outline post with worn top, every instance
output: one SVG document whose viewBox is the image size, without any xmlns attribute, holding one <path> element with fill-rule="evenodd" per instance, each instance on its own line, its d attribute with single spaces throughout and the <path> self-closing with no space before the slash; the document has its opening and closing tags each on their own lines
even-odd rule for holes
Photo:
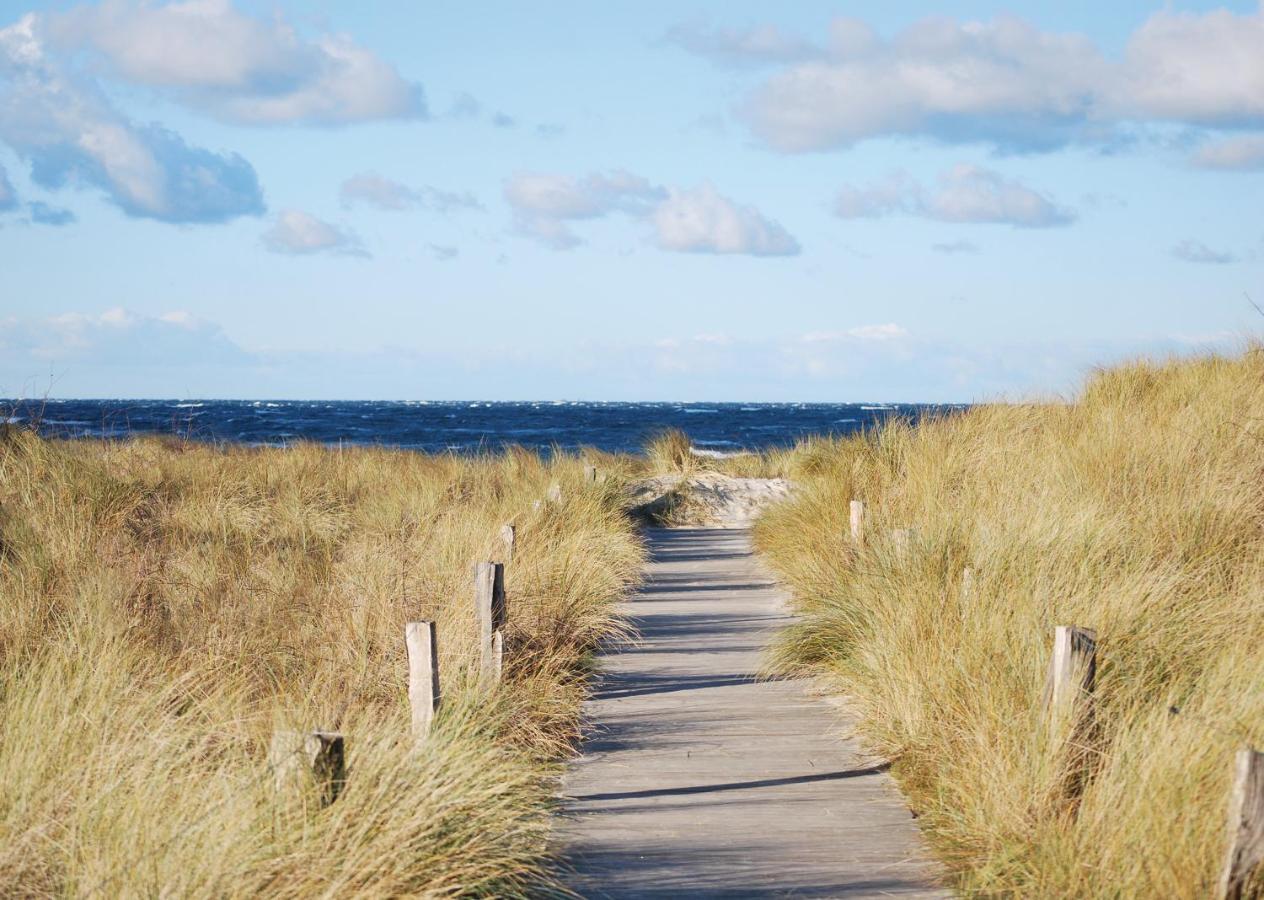
<svg viewBox="0 0 1264 900">
<path fill-rule="evenodd" d="M 1229 799 L 1228 844 L 1226 856 L 1219 882 L 1217 896 L 1223 900 L 1243 900 L 1254 872 L 1264 863 L 1264 753 L 1246 747 L 1236 753 L 1234 763 L 1234 778 Z"/>
<path fill-rule="evenodd" d="M 1097 635 L 1095 631 L 1071 625 L 1056 626 L 1053 649 L 1045 686 L 1045 702 L 1051 723 L 1055 724 L 1063 718 L 1079 697 L 1090 695 L 1095 687 Z"/>
<path fill-rule="evenodd" d="M 862 501 L 854 499 L 850 501 L 850 533 L 852 541 L 859 545 L 863 540 L 864 523 L 865 511 L 865 505 Z"/>
<path fill-rule="evenodd" d="M 516 537 L 516 526 L 512 524 L 506 524 L 501 527 L 500 536 L 503 546 L 504 561 L 506 564 L 512 562 Z"/>
<path fill-rule="evenodd" d="M 408 695 L 411 712 L 412 730 L 414 738 L 420 742 L 428 735 L 441 698 L 439 672 L 436 624 L 432 621 L 407 622 L 405 632 L 408 663 Z"/>
<path fill-rule="evenodd" d="M 497 659 L 498 655 L 503 656 L 503 649 L 497 654 L 497 645 L 503 646 L 503 637 L 500 633 L 506 622 L 506 599 L 504 585 L 504 565 L 499 563 L 479 562 L 475 570 L 475 602 L 480 631 L 480 679 L 486 685 L 493 685 L 499 681 L 500 669 Z"/>
<path fill-rule="evenodd" d="M 282 730 L 273 733 L 269 754 L 269 765 L 273 772 L 275 788 L 280 792 L 294 788 L 301 792 L 314 787 L 320 806 L 327 806 L 337 798 L 345 783 L 345 743 L 342 733 L 319 731 L 306 732 Z"/>
</svg>

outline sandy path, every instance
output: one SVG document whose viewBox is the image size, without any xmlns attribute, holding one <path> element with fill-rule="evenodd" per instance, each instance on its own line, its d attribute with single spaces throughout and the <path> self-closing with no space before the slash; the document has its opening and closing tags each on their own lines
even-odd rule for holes
<svg viewBox="0 0 1264 900">
<path fill-rule="evenodd" d="M 802 681 L 758 682 L 752 679 L 769 638 L 788 620 L 782 596 L 751 554 L 746 530 L 662 529 L 649 532 L 652 553 L 646 584 L 625 608 L 640 629 L 642 642 L 603 658 L 606 676 L 584 712 L 595 730 L 563 786 L 568 799 L 560 830 L 574 872 L 570 886 L 585 897 L 947 897 L 949 893 L 929 886 L 927 863 L 914 822 L 882 767 L 862 755 L 856 742 L 840 739 L 837 710 L 808 694 Z"/>
</svg>

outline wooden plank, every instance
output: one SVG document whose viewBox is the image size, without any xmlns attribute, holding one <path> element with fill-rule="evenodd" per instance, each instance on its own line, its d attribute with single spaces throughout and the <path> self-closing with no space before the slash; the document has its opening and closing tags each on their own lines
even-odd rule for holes
<svg viewBox="0 0 1264 900">
<path fill-rule="evenodd" d="M 1245 900 L 1252 876 L 1264 861 L 1264 754 L 1247 747 L 1237 752 L 1234 761 L 1234 776 L 1229 799 L 1228 833 L 1229 837 L 1227 852 L 1219 883 L 1217 896 L 1223 900 Z"/>
<path fill-rule="evenodd" d="M 475 604 L 479 623 L 480 677 L 485 683 L 494 683 L 498 679 L 494 648 L 495 634 L 504 628 L 507 618 L 506 596 L 504 586 L 504 564 L 489 562 L 477 563 L 475 574 Z"/>
<path fill-rule="evenodd" d="M 345 782 L 345 742 L 342 733 L 319 731 L 304 732 L 281 730 L 273 733 L 268 759 L 274 775 L 274 785 L 278 791 L 315 789 L 320 806 L 326 806 L 335 801 Z"/>
<path fill-rule="evenodd" d="M 859 545 L 863 541 L 865 510 L 865 504 L 859 500 L 854 499 L 850 501 L 850 533 L 852 541 Z"/>
<path fill-rule="evenodd" d="M 1055 722 L 1069 710 L 1077 699 L 1091 695 L 1095 687 L 1097 635 L 1095 631 L 1072 625 L 1055 627 L 1054 644 L 1045 686 L 1045 704 L 1051 719 Z"/>
<path fill-rule="evenodd" d="M 419 741 L 428 735 L 441 698 L 436 625 L 432 620 L 406 623 L 405 634 L 408 662 L 408 695 L 411 713 L 413 735 Z"/>
<path fill-rule="evenodd" d="M 503 547 L 504 562 L 507 564 L 511 562 L 513 558 L 516 539 L 516 526 L 513 524 L 506 524 L 501 527 L 500 536 Z"/>
</svg>

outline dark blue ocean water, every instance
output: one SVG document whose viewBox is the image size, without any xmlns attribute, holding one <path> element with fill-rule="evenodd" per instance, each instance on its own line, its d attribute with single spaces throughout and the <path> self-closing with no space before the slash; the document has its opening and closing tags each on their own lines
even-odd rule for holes
<svg viewBox="0 0 1264 900">
<path fill-rule="evenodd" d="M 653 433 L 669 426 L 684 429 L 697 449 L 724 453 L 791 445 L 807 435 L 843 435 L 873 426 L 893 416 L 913 418 L 962 408 L 930 405 L 812 404 L 516 402 L 242 401 L 53 400 L 33 402 L 0 401 L 11 423 L 36 423 L 49 436 L 117 438 L 148 433 L 185 435 L 199 440 L 278 445 L 302 439 L 333 444 L 373 444 L 434 452 L 495 450 L 510 443 L 541 450 L 590 446 L 613 452 L 639 450 Z"/>
</svg>

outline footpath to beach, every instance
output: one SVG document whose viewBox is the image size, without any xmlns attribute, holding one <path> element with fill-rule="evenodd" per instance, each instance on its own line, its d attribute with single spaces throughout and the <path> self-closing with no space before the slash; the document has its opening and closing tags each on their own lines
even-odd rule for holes
<svg viewBox="0 0 1264 900">
<path fill-rule="evenodd" d="M 762 653 L 775 633 L 790 620 L 784 596 L 754 558 L 746 529 L 682 528 L 647 531 L 651 555 L 643 588 L 622 608 L 639 630 L 640 641 L 602 656 L 603 678 L 584 712 L 592 732 L 563 784 L 566 801 L 560 832 L 573 890 L 588 898 L 887 897 L 948 897 L 949 893 L 936 885 L 914 822 L 880 761 L 864 755 L 857 742 L 845 736 L 849 723 L 827 702 L 812 695 L 805 681 L 757 681 Z"/>
</svg>

